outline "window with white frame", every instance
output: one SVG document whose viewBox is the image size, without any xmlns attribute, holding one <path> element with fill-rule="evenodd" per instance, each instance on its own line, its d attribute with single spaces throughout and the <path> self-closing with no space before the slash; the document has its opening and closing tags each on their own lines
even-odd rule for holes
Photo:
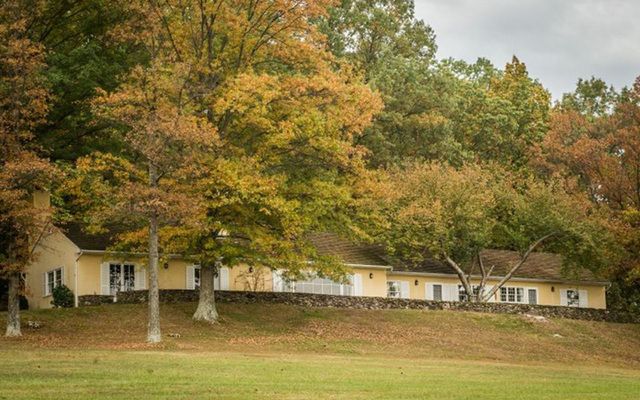
<svg viewBox="0 0 640 400">
<path fill-rule="evenodd" d="M 458 285 L 458 300 L 462 302 L 463 301 L 467 301 L 468 297 L 465 289 L 463 285 Z M 478 296 L 479 294 L 480 287 L 477 285 L 472 285 L 472 289 L 475 296 Z"/>
<path fill-rule="evenodd" d="M 200 285 L 201 267 L 197 266 L 195 266 L 193 272 L 193 277 L 194 289 L 199 289 Z"/>
<path fill-rule="evenodd" d="M 340 283 L 327 278 L 316 277 L 310 277 L 306 280 L 298 280 L 291 283 L 293 291 L 299 293 L 327 294 L 332 295 L 343 295 L 348 296 L 353 294 L 353 285 Z"/>
<path fill-rule="evenodd" d="M 443 289 L 441 284 L 434 284 L 433 287 L 433 300 L 438 301 L 442 301 L 443 299 Z"/>
<path fill-rule="evenodd" d="M 109 286 L 111 295 L 115 295 L 119 291 L 130 291 L 135 290 L 135 267 L 133 264 L 129 264 L 109 263 Z"/>
<path fill-rule="evenodd" d="M 504 287 L 504 286 L 500 288 L 500 302 L 521 303 L 525 303 L 524 288 L 520 287 Z"/>
<path fill-rule="evenodd" d="M 53 289 L 62 285 L 63 283 L 63 268 L 59 268 L 46 272 L 44 278 L 45 280 L 44 285 L 45 291 L 44 295 L 47 296 L 53 294 Z"/>
<path fill-rule="evenodd" d="M 567 301 L 567 306 L 572 307 L 579 307 L 580 305 L 580 298 L 579 291 L 577 290 L 572 290 L 570 289 L 566 291 Z"/>
<path fill-rule="evenodd" d="M 393 298 L 401 298 L 402 295 L 401 290 L 401 285 L 400 281 L 387 281 L 387 296 Z"/>
</svg>

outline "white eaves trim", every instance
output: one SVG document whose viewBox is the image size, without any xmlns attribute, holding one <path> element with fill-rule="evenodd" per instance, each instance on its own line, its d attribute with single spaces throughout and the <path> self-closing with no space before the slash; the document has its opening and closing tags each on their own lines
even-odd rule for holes
<svg viewBox="0 0 640 400">
<path fill-rule="evenodd" d="M 346 263 L 344 264 L 350 267 L 362 268 L 375 269 L 379 269 L 392 271 L 393 267 L 392 266 L 378 265 L 360 264 L 354 263 Z"/>
</svg>

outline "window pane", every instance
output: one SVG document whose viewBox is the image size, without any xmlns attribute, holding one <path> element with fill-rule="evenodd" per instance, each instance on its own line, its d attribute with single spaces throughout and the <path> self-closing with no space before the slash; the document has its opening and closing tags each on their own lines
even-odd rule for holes
<svg viewBox="0 0 640 400">
<path fill-rule="evenodd" d="M 502 302 L 506 302 L 507 300 L 507 288 L 505 287 L 501 287 L 500 292 L 500 299 Z"/>
<path fill-rule="evenodd" d="M 529 289 L 528 292 L 528 302 L 533 305 L 537 304 L 537 291 L 534 289 Z"/>
<path fill-rule="evenodd" d="M 389 281 L 387 282 L 388 290 L 388 297 L 400 298 L 400 287 L 399 282 L 395 281 Z"/>
<path fill-rule="evenodd" d="M 134 265 L 129 264 L 125 264 L 123 267 L 123 291 L 130 291 L 135 289 L 135 269 Z"/>
<path fill-rule="evenodd" d="M 120 290 L 121 274 L 121 264 L 110 264 L 110 295 L 114 295 Z"/>
<path fill-rule="evenodd" d="M 51 271 L 47 273 L 47 293 L 50 294 L 53 292 L 54 284 L 54 273 L 55 272 Z"/>
<path fill-rule="evenodd" d="M 194 288 L 197 289 L 200 287 L 200 283 L 201 269 L 199 268 L 194 268 Z"/>
<path fill-rule="evenodd" d="M 58 269 L 54 271 L 55 278 L 55 282 L 54 287 L 57 287 L 62 285 L 62 269 Z"/>
<path fill-rule="evenodd" d="M 570 306 L 579 306 L 579 292 L 575 290 L 568 290 L 567 293 L 567 304 Z"/>
<path fill-rule="evenodd" d="M 442 301 L 442 285 L 433 285 L 433 299 L 437 301 Z"/>
<path fill-rule="evenodd" d="M 517 288 L 516 291 L 516 301 L 519 303 L 523 302 L 524 290 L 523 288 Z"/>
</svg>

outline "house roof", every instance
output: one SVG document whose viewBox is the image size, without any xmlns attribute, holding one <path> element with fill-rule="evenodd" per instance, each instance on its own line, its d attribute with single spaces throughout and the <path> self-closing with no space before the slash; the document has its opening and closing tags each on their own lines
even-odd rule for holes
<svg viewBox="0 0 640 400">
<path fill-rule="evenodd" d="M 89 250 L 100 251 L 105 250 L 115 242 L 115 237 L 118 233 L 114 230 L 109 230 L 108 232 L 97 234 L 93 234 L 87 233 L 79 223 L 69 223 L 61 228 L 65 235 L 82 250 Z"/>
<path fill-rule="evenodd" d="M 320 255 L 337 257 L 347 264 L 352 264 L 376 266 L 387 266 L 391 265 L 384 259 L 384 251 L 382 247 L 378 245 L 364 244 L 358 244 L 348 240 L 343 239 L 336 235 L 331 233 L 316 233 L 309 236 L 310 240 Z"/>
<path fill-rule="evenodd" d="M 601 281 L 590 271 L 584 268 L 574 272 L 571 276 L 567 275 L 563 269 L 563 260 L 560 255 L 546 252 L 532 252 L 514 276 L 514 278 L 556 281 L 587 281 L 592 282 Z M 491 277 L 504 277 L 514 265 L 519 262 L 521 255 L 518 251 L 489 249 L 481 252 L 483 263 L 487 271 L 493 266 Z M 414 267 L 400 266 L 394 267 L 394 271 L 415 272 L 437 274 L 455 274 L 451 267 L 438 260 L 429 259 Z M 472 266 L 463 266 L 462 269 L 467 273 L 471 272 L 473 276 L 481 276 L 480 269 L 475 262 Z"/>
</svg>

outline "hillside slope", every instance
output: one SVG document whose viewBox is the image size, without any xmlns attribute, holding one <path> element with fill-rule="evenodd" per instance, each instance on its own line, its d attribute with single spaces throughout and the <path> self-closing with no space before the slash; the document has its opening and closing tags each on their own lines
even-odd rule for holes
<svg viewBox="0 0 640 400">
<path fill-rule="evenodd" d="M 271 304 L 219 304 L 222 322 L 213 326 L 194 322 L 189 318 L 195 309 L 195 303 L 162 305 L 162 320 L 164 343 L 158 347 L 163 350 L 206 351 L 241 353 L 292 353 L 334 355 L 383 355 L 387 357 L 488 361 L 533 364 L 570 362 L 574 365 L 605 365 L 640 369 L 640 325 L 554 319 L 540 322 L 521 316 L 442 311 L 314 309 Z M 146 328 L 146 307 L 142 305 L 114 305 L 69 309 L 32 311 L 23 313 L 24 337 L 19 339 L 0 338 L 0 349 L 12 350 L 29 349 L 134 349 L 154 349 L 144 343 Z M 26 323 L 31 320 L 41 322 L 42 328 L 30 330 Z M 0 314 L 0 323 L 4 324 L 5 314 Z"/>
</svg>

